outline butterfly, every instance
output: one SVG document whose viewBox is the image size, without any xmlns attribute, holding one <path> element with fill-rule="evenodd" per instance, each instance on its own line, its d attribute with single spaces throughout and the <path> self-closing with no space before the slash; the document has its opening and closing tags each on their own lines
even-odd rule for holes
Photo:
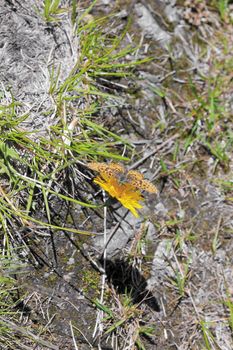
<svg viewBox="0 0 233 350">
<path fill-rule="evenodd" d="M 118 179 L 119 183 L 128 183 L 136 189 L 142 190 L 152 193 L 157 193 L 157 189 L 150 181 L 145 179 L 143 175 L 139 172 L 135 170 L 131 170 L 127 171 L 121 164 L 115 163 L 91 162 L 87 164 L 88 168 L 106 176 L 111 177 Z"/>
</svg>

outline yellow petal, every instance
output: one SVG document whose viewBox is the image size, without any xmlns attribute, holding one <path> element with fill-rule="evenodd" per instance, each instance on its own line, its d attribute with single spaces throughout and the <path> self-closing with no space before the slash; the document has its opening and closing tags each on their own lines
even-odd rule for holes
<svg viewBox="0 0 233 350">
<path fill-rule="evenodd" d="M 101 174 L 101 176 L 97 176 L 94 180 L 94 182 L 100 186 L 107 192 L 109 193 L 111 197 L 115 198 L 125 207 L 130 210 L 135 217 L 139 216 L 136 210 L 142 208 L 142 205 L 138 202 L 143 200 L 143 198 L 140 192 L 133 187 L 130 183 L 119 183 L 118 179 L 114 177 L 110 177 L 105 174 Z"/>
</svg>

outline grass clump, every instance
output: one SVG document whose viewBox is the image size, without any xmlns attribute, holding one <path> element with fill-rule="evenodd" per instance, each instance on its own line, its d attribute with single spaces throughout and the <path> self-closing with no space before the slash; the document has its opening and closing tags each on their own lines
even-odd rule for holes
<svg viewBox="0 0 233 350">
<path fill-rule="evenodd" d="M 30 112 L 22 112 L 25 108 L 24 103 L 16 100 L 13 92 L 9 94 L 6 90 L 2 92 L 0 104 L 0 215 L 1 237 L 7 247 L 21 243 L 29 247 L 36 237 L 29 238 L 22 234 L 22 229 L 32 230 L 50 235 L 57 231 L 88 235 L 93 234 L 91 230 L 71 221 L 67 223 L 64 215 L 59 216 L 57 207 L 74 209 L 78 211 L 102 208 L 102 202 L 92 199 L 92 185 L 90 185 L 90 175 L 85 165 L 90 160 L 95 159 L 123 161 L 128 161 L 132 154 L 133 148 L 129 142 L 109 127 L 107 121 L 108 115 L 114 107 L 121 108 L 126 106 L 125 97 L 128 93 L 127 84 L 129 80 L 134 78 L 134 70 L 137 65 L 150 61 L 147 59 L 137 59 L 136 54 L 138 46 L 125 44 L 127 40 L 126 36 L 129 24 L 122 30 L 121 34 L 113 34 L 118 19 L 114 16 L 95 19 L 89 14 L 92 5 L 79 17 L 75 17 L 76 9 L 75 0 L 70 8 L 63 8 L 60 1 L 55 0 L 50 1 L 44 0 L 42 8 L 42 17 L 53 28 L 58 26 L 67 12 L 71 11 L 73 27 L 73 37 L 77 41 L 77 56 L 69 70 L 68 74 L 64 75 L 61 65 L 52 64 L 49 68 L 49 80 L 47 97 L 52 103 L 48 106 L 40 105 L 40 113 L 45 119 L 53 121 L 47 130 L 30 128 L 26 126 L 32 122 Z M 8 315 L 11 309 L 11 304 L 8 299 L 14 284 L 12 279 L 2 279 L 2 303 L 8 305 L 3 314 Z M 125 79 L 125 85 L 120 85 L 120 79 Z M 15 328 L 20 334 L 23 329 Z M 2 334 L 6 331 L 3 325 Z"/>
<path fill-rule="evenodd" d="M 111 304 L 111 308 L 96 301 L 97 308 L 102 311 L 105 315 L 103 319 L 104 323 L 104 332 L 103 336 L 111 336 L 115 346 L 123 346 L 123 348 L 131 347 L 135 347 L 141 350 L 145 350 L 143 338 L 148 339 L 153 338 L 154 334 L 154 327 L 147 325 L 145 321 L 143 321 L 143 311 L 139 308 L 137 304 L 133 304 L 130 295 L 126 293 L 119 298 L 119 295 L 113 295 L 115 303 L 115 307 Z"/>
<path fill-rule="evenodd" d="M 104 159 L 127 160 L 130 158 L 120 155 L 122 149 L 126 149 L 129 156 L 132 149 L 129 142 L 104 126 L 104 113 L 114 106 L 124 105 L 124 101 L 121 96 L 113 96 L 117 88 L 107 89 L 108 78 L 115 79 L 132 77 L 132 69 L 137 65 L 148 60 L 133 60 L 133 54 L 137 48 L 130 45 L 121 49 L 121 44 L 125 37 L 127 30 L 127 26 L 120 36 L 109 36 L 103 28 L 109 23 L 110 18 L 92 20 L 88 23 L 83 22 L 83 17 L 81 16 L 74 34 L 79 40 L 79 54 L 76 62 L 67 77 L 62 80 L 59 68 L 56 72 L 54 65 L 51 70 L 49 94 L 53 102 L 55 114 L 58 122 L 50 127 L 49 135 L 38 137 L 39 130 L 28 131 L 22 129 L 21 124 L 27 120 L 28 114 L 19 115 L 20 104 L 12 97 L 12 101 L 7 105 L 1 104 L 0 109 L 2 115 L 1 122 L 1 142 L 0 146 L 1 158 L 1 173 L 4 180 L 3 198 L 2 205 L 2 213 L 11 217 L 20 218 L 21 222 L 31 222 L 60 229 L 59 225 L 54 225 L 51 220 L 50 205 L 50 196 L 56 196 L 60 199 L 89 208 L 95 208 L 97 204 L 92 204 L 88 199 L 84 201 L 71 196 L 65 189 L 58 185 L 57 178 L 64 178 L 67 172 L 72 173 L 72 182 L 78 184 L 80 176 L 74 180 L 79 168 L 83 172 L 85 161 L 89 159 Z M 57 11 L 59 7 L 59 1 L 46 1 L 44 5 L 47 18 Z M 40 205 L 44 208 L 44 221 L 35 217 L 33 213 L 38 199 L 38 194 L 42 201 Z M 126 59 L 130 53 L 132 58 Z M 51 117 L 48 112 L 47 118 Z M 86 188 L 82 183 L 83 190 Z M 19 199 L 14 201 L 13 197 Z"/>
<path fill-rule="evenodd" d="M 44 0 L 43 3 L 43 9 L 42 16 L 46 22 L 58 22 L 61 20 L 60 15 L 65 14 L 63 13 L 68 12 L 68 9 L 62 7 L 61 2 L 62 4 L 61 0 Z"/>
<path fill-rule="evenodd" d="M 14 349 L 17 345 L 17 338 L 15 332 L 14 325 L 15 327 L 19 320 L 19 306 L 21 305 L 22 299 L 20 296 L 17 280 L 12 276 L 16 276 L 18 271 L 24 268 L 23 264 L 20 262 L 16 262 L 16 258 L 15 253 L 12 254 L 13 251 L 8 242 L 5 239 L 4 249 L 0 251 L 0 267 L 1 271 L 0 276 L 0 337 L 1 347 L 9 349 Z M 21 349 L 20 345 L 18 348 Z"/>
</svg>

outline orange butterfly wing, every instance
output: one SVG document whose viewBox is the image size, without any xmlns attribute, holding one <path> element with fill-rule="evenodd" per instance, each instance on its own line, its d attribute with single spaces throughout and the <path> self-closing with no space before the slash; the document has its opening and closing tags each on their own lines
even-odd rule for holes
<svg viewBox="0 0 233 350">
<path fill-rule="evenodd" d="M 144 179 L 144 175 L 139 172 L 134 170 L 130 170 L 127 174 L 127 178 L 128 178 L 131 185 L 140 190 L 143 190 L 152 193 L 156 193 L 158 192 L 156 187 L 148 180 Z"/>
</svg>

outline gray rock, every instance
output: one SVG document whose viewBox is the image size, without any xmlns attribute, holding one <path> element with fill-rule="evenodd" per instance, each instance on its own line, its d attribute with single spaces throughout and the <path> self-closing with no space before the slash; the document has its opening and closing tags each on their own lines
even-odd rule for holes
<svg viewBox="0 0 233 350">
<path fill-rule="evenodd" d="M 105 245 L 107 250 L 107 258 L 110 258 L 121 252 L 126 246 L 128 241 L 132 239 L 138 224 L 139 224 L 141 220 L 134 217 L 130 211 L 126 216 L 121 222 L 120 227 L 114 233 L 114 223 L 111 228 L 107 230 L 106 237 L 107 247 L 104 240 L 104 235 L 98 235 L 93 238 L 93 248 L 97 250 L 101 254 L 103 253 Z M 124 218 L 125 209 L 121 207 L 117 212 Z"/>
<path fill-rule="evenodd" d="M 158 42 L 161 46 L 165 48 L 170 44 L 171 40 L 171 35 L 161 28 L 161 27 L 154 18 L 151 13 L 144 5 L 140 4 L 136 4 L 135 6 L 135 10 L 138 16 L 138 20 L 137 21 L 139 25 L 142 29 L 146 36 L 148 36 L 152 38 Z"/>
</svg>

